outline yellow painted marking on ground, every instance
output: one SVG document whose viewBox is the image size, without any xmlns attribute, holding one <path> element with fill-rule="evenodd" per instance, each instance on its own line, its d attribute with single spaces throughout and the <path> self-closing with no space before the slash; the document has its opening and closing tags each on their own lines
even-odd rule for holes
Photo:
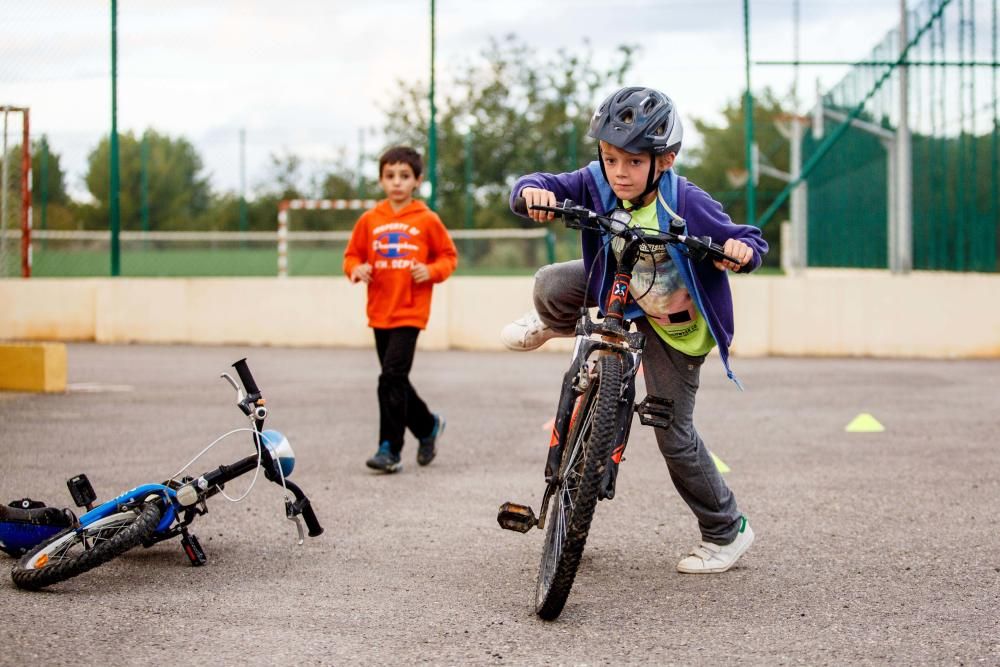
<svg viewBox="0 0 1000 667">
<path fill-rule="evenodd" d="M 883 425 L 869 413 L 861 413 L 852 420 L 845 428 L 845 432 L 883 432 L 885 429 Z"/>
<path fill-rule="evenodd" d="M 723 461 L 717 456 L 712 452 L 711 454 L 713 461 L 718 469 L 722 473 L 727 473 L 731 471 L 730 467 Z"/>
</svg>

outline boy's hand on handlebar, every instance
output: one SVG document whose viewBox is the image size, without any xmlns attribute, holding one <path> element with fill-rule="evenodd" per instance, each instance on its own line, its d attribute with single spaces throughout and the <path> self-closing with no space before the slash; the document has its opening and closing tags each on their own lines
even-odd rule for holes
<svg viewBox="0 0 1000 667">
<path fill-rule="evenodd" d="M 726 241 L 723 247 L 724 253 L 730 257 L 739 260 L 739 265 L 729 261 L 713 261 L 716 268 L 720 270 L 726 270 L 737 271 L 748 263 L 753 258 L 753 249 L 748 245 L 736 239 L 731 238 Z"/>
<path fill-rule="evenodd" d="M 363 282 L 367 284 L 372 280 L 372 266 L 368 263 L 363 263 L 356 266 L 351 272 L 350 279 L 352 283 Z"/>
<path fill-rule="evenodd" d="M 555 214 L 549 211 L 532 210 L 531 206 L 548 206 L 553 207 L 557 206 L 556 198 L 553 192 L 539 188 L 527 187 L 521 190 L 520 195 L 525 201 L 528 208 L 527 214 L 529 218 L 537 222 L 541 223 L 550 221 L 554 219 Z"/>
<path fill-rule="evenodd" d="M 430 273 L 427 265 L 416 261 L 414 261 L 411 265 L 410 273 L 415 283 L 422 283 L 430 280 Z"/>
</svg>

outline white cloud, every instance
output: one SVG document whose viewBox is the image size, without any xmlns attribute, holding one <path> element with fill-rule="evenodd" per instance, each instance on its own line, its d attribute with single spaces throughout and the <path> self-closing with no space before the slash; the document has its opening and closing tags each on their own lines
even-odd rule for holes
<svg viewBox="0 0 1000 667">
<path fill-rule="evenodd" d="M 238 130 L 247 129 L 248 183 L 259 182 L 269 153 L 291 150 L 323 161 L 343 150 L 357 151 L 359 129 L 383 124 L 380 109 L 391 98 L 397 79 L 427 81 L 430 75 L 429 2 L 398 0 L 174 1 L 133 0 L 119 5 L 119 130 L 140 132 L 147 127 L 188 138 L 199 148 L 218 187 L 235 188 L 239 182 Z M 475 61 L 490 39 L 512 33 L 536 49 L 583 51 L 586 39 L 601 60 L 621 43 L 635 43 L 643 49 L 633 71 L 638 82 L 661 87 L 674 97 L 686 117 L 712 118 L 725 103 L 742 95 L 744 80 L 742 1 L 736 0 L 571 0 L 480 2 L 473 0 L 436 1 L 438 82 L 446 83 L 449 64 Z M 0 0 L 0 104 L 30 104 L 34 134 L 45 133 L 71 173 L 71 187 L 79 188 L 86 156 L 110 127 L 109 3 L 97 0 Z M 802 2 L 800 55 L 805 59 L 862 59 L 898 19 L 898 0 Z M 752 5 L 752 54 L 755 59 L 790 59 L 793 55 L 792 0 L 755 0 Z M 754 66 L 754 87 L 767 84 L 784 93 L 791 87 L 793 68 Z M 845 68 L 801 68 L 799 90 L 811 95 L 817 75 L 829 86 L 844 74 Z"/>
</svg>

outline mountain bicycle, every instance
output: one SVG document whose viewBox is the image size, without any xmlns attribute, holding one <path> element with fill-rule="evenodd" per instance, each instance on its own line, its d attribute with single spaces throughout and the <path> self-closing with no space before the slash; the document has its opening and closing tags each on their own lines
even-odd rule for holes
<svg viewBox="0 0 1000 667">
<path fill-rule="evenodd" d="M 554 620 L 562 611 L 573 584 L 598 500 L 613 498 L 617 469 L 630 434 L 633 413 L 638 414 L 641 424 L 667 429 L 672 421 L 671 399 L 648 395 L 639 403 L 635 403 L 635 381 L 645 344 L 645 335 L 630 330 L 632 322 L 624 318 L 633 271 L 641 255 L 665 251 L 667 246 L 674 245 L 695 262 L 707 258 L 740 264 L 709 238 L 686 235 L 683 221 L 672 219 L 668 231 L 651 231 L 630 225 L 631 214 L 620 208 L 604 216 L 566 199 L 561 206 L 532 206 L 561 217 L 568 228 L 598 232 L 607 236 L 605 250 L 614 243 L 618 264 L 605 304 L 603 321 L 595 321 L 583 306 L 575 328 L 576 341 L 570 366 L 563 378 L 545 469 L 545 486 L 538 518 L 530 506 L 507 502 L 499 508 L 498 521 L 503 528 L 525 533 L 535 527 L 546 530 L 535 593 L 535 614 L 546 620 Z M 515 200 L 515 211 L 524 214 L 528 210 L 523 198 Z M 553 499 L 552 517 L 547 513 Z"/>
<path fill-rule="evenodd" d="M 229 500 L 242 500 L 253 487 L 262 468 L 265 478 L 284 488 L 286 517 L 296 523 L 299 545 L 305 542 L 300 517 L 305 522 L 309 536 L 315 537 L 323 532 L 308 498 L 299 487 L 288 479 L 294 467 L 295 457 L 288 440 L 278 431 L 262 429 L 269 410 L 244 358 L 232 364 L 242 382 L 242 387 L 227 373 L 220 374 L 236 391 L 237 406 L 250 421 L 251 427 L 235 429 L 218 438 L 166 482 L 140 485 L 95 507 L 96 494 L 85 474 L 77 475 L 66 482 L 76 506 L 88 509 L 73 525 L 29 549 L 14 566 L 11 573 L 14 583 L 22 589 L 37 590 L 82 574 L 111 560 L 140 544 L 146 547 L 179 535 L 184 552 L 194 566 L 202 565 L 208 560 L 196 536 L 187 530 L 195 518 L 208 512 L 206 500 L 223 491 L 225 484 L 253 470 L 254 476 L 249 489 L 239 498 Z M 228 435 L 245 431 L 251 434 L 256 453 L 195 477 L 179 476 L 212 447 Z"/>
</svg>

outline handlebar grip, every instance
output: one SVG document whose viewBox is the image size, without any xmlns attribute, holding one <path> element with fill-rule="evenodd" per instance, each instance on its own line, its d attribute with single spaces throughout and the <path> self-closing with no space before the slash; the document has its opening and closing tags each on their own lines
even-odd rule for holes
<svg viewBox="0 0 1000 667">
<path fill-rule="evenodd" d="M 728 255 L 724 252 L 723 246 L 715 243 L 711 243 L 711 250 L 713 254 L 717 254 L 718 259 L 731 262 L 736 265 L 740 267 L 740 261 Z"/>
<path fill-rule="evenodd" d="M 324 529 L 321 527 L 308 499 L 306 499 L 302 505 L 302 516 L 308 529 L 308 533 L 310 537 L 315 537 L 323 533 Z"/>
<path fill-rule="evenodd" d="M 519 196 L 514 199 L 513 211 L 520 215 L 528 215 L 528 209 L 526 201 L 523 197 Z"/>
<path fill-rule="evenodd" d="M 248 395 L 251 394 L 261 394 L 249 369 L 245 358 L 239 360 L 232 365 L 236 370 Z"/>
</svg>

